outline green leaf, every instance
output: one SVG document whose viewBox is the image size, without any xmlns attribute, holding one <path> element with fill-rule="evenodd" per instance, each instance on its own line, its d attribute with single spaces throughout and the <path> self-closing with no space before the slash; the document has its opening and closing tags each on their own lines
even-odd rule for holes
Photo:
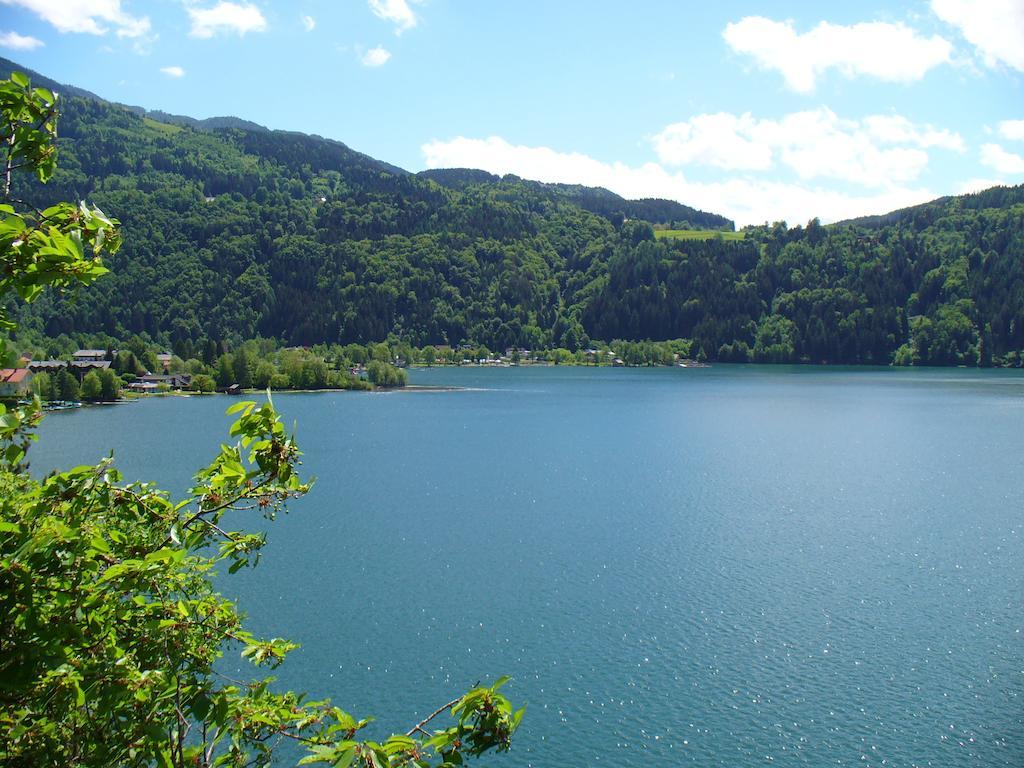
<svg viewBox="0 0 1024 768">
<path fill-rule="evenodd" d="M 511 680 L 510 676 L 505 675 L 498 678 L 495 682 L 490 688 L 492 692 L 496 691 L 507 683 Z"/>
<path fill-rule="evenodd" d="M 28 76 L 19 71 L 12 71 L 10 77 L 11 80 L 24 88 L 28 87 L 30 83 Z"/>
<path fill-rule="evenodd" d="M 201 693 L 192 699 L 191 709 L 194 716 L 199 720 L 204 720 L 209 712 L 211 708 L 212 703 L 209 697 L 205 693 Z"/>
<path fill-rule="evenodd" d="M 232 415 L 248 408 L 251 409 L 256 403 L 252 401 L 241 401 L 229 407 L 226 411 L 226 415 Z"/>
<path fill-rule="evenodd" d="M 355 747 L 350 747 L 342 752 L 334 762 L 334 768 L 348 768 L 356 757 L 357 751 Z"/>
<path fill-rule="evenodd" d="M 25 455 L 24 449 L 15 444 L 11 444 L 5 449 L 4 454 L 5 461 L 12 466 L 19 464 Z"/>
</svg>

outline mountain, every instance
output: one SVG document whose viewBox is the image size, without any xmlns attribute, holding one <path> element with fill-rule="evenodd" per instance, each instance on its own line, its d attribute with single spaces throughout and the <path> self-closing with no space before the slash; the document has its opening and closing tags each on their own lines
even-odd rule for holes
<svg viewBox="0 0 1024 768">
<path fill-rule="evenodd" d="M 637 219 L 656 224 L 663 224 L 676 229 L 713 229 L 734 231 L 735 226 L 733 221 L 717 214 L 709 213 L 670 200 L 650 198 L 637 200 L 627 200 L 605 188 L 563 184 L 556 184 L 522 180 L 513 175 L 505 175 L 506 180 L 521 181 L 539 190 L 547 190 L 567 201 L 619 224 L 625 219 Z M 450 188 L 463 190 L 472 185 L 498 181 L 502 178 L 484 171 L 473 169 L 456 168 L 452 169 L 433 169 L 420 172 L 417 176 L 435 181 Z"/>
<path fill-rule="evenodd" d="M 0 76 L 7 79 L 12 71 L 19 71 L 29 76 L 33 86 L 45 88 L 64 97 L 75 97 L 101 101 L 105 101 L 100 97 L 87 90 L 75 86 L 59 83 L 34 70 L 17 64 L 0 56 Z"/>
<path fill-rule="evenodd" d="M 64 97 L 78 97 L 104 103 L 114 104 L 143 117 L 148 117 L 164 123 L 191 127 L 200 130 L 214 130 L 222 128 L 238 128 L 256 131 L 269 129 L 256 123 L 231 116 L 225 116 L 200 119 L 167 113 L 159 110 L 151 111 L 139 106 L 121 104 L 110 102 L 87 90 L 71 85 L 60 83 L 42 74 L 0 56 L 0 71 L 3 77 L 8 77 L 12 71 L 21 71 L 29 76 L 34 86 L 46 88 Z"/>
<path fill-rule="evenodd" d="M 218 116 L 202 119 L 198 119 L 186 116 L 167 113 L 160 110 L 147 110 L 142 107 L 118 104 L 126 109 L 143 117 L 147 117 L 159 122 L 193 128 L 198 130 L 213 131 L 220 129 L 235 128 L 251 131 L 262 132 L 269 131 L 266 127 L 254 122 L 231 116 Z"/>
<path fill-rule="evenodd" d="M 585 209 L 620 223 L 623 218 L 641 219 L 655 224 L 680 225 L 680 228 L 717 229 L 734 230 L 734 223 L 725 217 L 697 210 L 674 201 L 659 199 L 627 200 L 603 188 L 592 188 L 579 185 L 545 184 L 538 182 L 526 182 L 541 188 L 548 188 Z M 165 124 L 212 132 L 224 129 L 236 129 L 257 133 L 270 133 L 270 129 L 255 122 L 232 116 L 216 116 L 202 119 L 108 101 L 89 91 L 73 86 L 59 83 L 37 72 L 0 56 L 0 72 L 5 77 L 17 69 L 29 75 L 34 85 L 52 90 L 62 95 L 88 99 L 120 107 L 141 117 Z M 475 182 L 497 181 L 499 177 L 475 169 L 438 169 L 420 172 L 419 176 L 456 189 L 464 189 L 470 179 Z M 338 144 L 318 136 L 292 132 L 272 131 L 278 135 L 292 134 L 300 139 L 307 138 Z M 407 173 L 402 168 L 382 163 L 391 173 Z"/>
<path fill-rule="evenodd" d="M 929 202 L 879 215 L 865 216 L 839 222 L 837 226 L 855 226 L 871 229 L 878 229 L 911 220 L 918 229 L 933 222 L 953 208 L 965 210 L 982 210 L 992 208 L 1005 208 L 1024 202 L 1024 186 L 996 186 L 983 191 L 956 196 L 945 196 Z"/>
<path fill-rule="evenodd" d="M 395 336 L 419 345 L 472 342 L 491 347 L 585 347 L 594 339 L 689 339 L 692 354 L 727 361 L 954 364 L 1018 364 L 1024 347 L 1024 187 L 998 188 L 976 195 L 948 198 L 882 217 L 827 226 L 747 228 L 740 239 L 655 239 L 652 224 L 681 223 L 732 230 L 731 221 L 668 201 L 627 201 L 606 190 L 536 182 L 461 169 L 412 174 L 329 139 L 230 122 L 222 125 L 175 120 L 113 104 L 86 92 L 57 85 L 63 94 L 59 171 L 46 187 L 20 176 L 16 196 L 40 207 L 61 199 L 88 199 L 122 221 L 126 245 L 109 263 L 113 274 L 70 296 L 46 296 L 16 310 L 22 338 L 40 343 L 63 333 L 92 347 L 142 334 L 186 356 L 209 341 L 232 343 L 264 334 L 292 344 L 367 342 Z"/>
</svg>

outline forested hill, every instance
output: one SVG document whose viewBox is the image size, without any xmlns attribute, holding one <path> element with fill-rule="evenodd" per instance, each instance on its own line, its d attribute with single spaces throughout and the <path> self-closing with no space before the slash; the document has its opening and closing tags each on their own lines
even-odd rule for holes
<svg viewBox="0 0 1024 768">
<path fill-rule="evenodd" d="M 735 229 L 734 222 L 722 216 L 698 210 L 670 200 L 652 198 L 637 200 L 628 200 L 603 188 L 563 184 L 552 184 L 533 181 L 525 181 L 532 188 L 552 192 L 561 198 L 591 212 L 607 218 L 617 226 L 627 219 L 637 219 L 678 229 L 713 229 L 731 231 Z M 435 181 L 445 186 L 462 190 L 474 185 L 499 182 L 501 177 L 476 169 L 457 168 L 453 169 L 433 169 L 420 172 L 417 176 Z M 524 181 L 511 175 L 504 178 L 514 181 Z"/>
<path fill-rule="evenodd" d="M 126 245 L 110 264 L 113 273 L 71 297 L 41 299 L 19 313 L 26 337 L 73 335 L 77 341 L 144 334 L 186 356 L 207 339 L 229 343 L 263 334 L 294 344 L 383 340 L 391 335 L 419 345 L 470 342 L 491 347 L 586 347 L 592 339 L 690 339 L 692 354 L 722 360 L 959 364 L 1017 361 L 1024 346 L 1024 189 L 1018 187 L 934 202 L 917 213 L 856 225 L 751 228 L 742 240 L 655 238 L 651 223 L 678 224 L 676 203 L 637 201 L 634 208 L 605 207 L 627 203 L 608 192 L 462 171 L 413 175 L 327 139 L 255 128 L 166 123 L 90 96 L 64 100 L 58 174 L 45 188 L 23 179 L 16 194 L 41 206 L 59 199 L 86 198 L 123 222 Z M 685 209 L 689 226 L 700 226 L 697 209 Z"/>
</svg>

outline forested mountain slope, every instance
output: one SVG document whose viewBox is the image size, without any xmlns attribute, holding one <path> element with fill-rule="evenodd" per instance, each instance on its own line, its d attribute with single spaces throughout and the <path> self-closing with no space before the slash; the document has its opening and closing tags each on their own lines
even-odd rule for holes
<svg viewBox="0 0 1024 768">
<path fill-rule="evenodd" d="M 638 200 L 627 200 L 606 189 L 579 185 L 551 184 L 533 181 L 525 181 L 533 189 L 551 191 L 562 199 L 609 219 L 617 226 L 627 219 L 637 219 L 681 229 L 693 228 L 735 231 L 734 222 L 722 216 L 698 210 L 675 201 L 651 198 Z M 499 182 L 502 178 L 481 170 L 458 168 L 454 169 L 433 169 L 420 172 L 417 176 L 435 181 L 442 185 L 461 190 L 474 185 Z M 523 181 L 514 176 L 508 176 L 508 180 Z"/>
<path fill-rule="evenodd" d="M 546 184 L 461 170 L 412 174 L 320 137 L 255 128 L 164 122 L 83 94 L 64 99 L 58 175 L 46 188 L 23 182 L 17 194 L 40 205 L 59 199 L 86 198 L 123 222 L 126 245 L 111 263 L 112 274 L 73 296 L 42 299 L 19 314 L 25 334 L 104 334 L 121 339 L 139 333 L 186 352 L 208 339 L 232 342 L 262 334 L 291 343 L 370 341 L 396 336 L 418 344 L 472 342 L 492 347 L 586 346 L 591 339 L 693 339 L 693 353 L 724 360 L 955 364 L 1015 362 L 1024 346 L 1024 188 L 1000 188 L 854 224 L 751 228 L 741 242 L 653 239 L 652 222 L 731 229 L 728 220 L 668 201 L 625 201 L 605 190 Z"/>
</svg>

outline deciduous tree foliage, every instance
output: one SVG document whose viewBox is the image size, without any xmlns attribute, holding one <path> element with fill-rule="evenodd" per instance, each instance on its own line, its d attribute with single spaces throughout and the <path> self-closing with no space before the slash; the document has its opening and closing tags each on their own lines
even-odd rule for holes
<svg viewBox="0 0 1024 768">
<path fill-rule="evenodd" d="M 296 644 L 279 638 L 258 638 L 246 630 L 235 604 L 215 592 L 209 578 L 216 567 L 232 572 L 256 563 L 265 535 L 246 532 L 246 516 L 272 517 L 311 486 L 298 475 L 300 452 L 268 400 L 264 403 L 242 402 L 231 407 L 230 440 L 196 476 L 190 495 L 178 501 L 148 483 L 125 483 L 109 459 L 33 481 L 24 470 L 24 457 L 38 413 L 34 406 L 2 412 L 0 423 L 0 764 L 15 766 L 184 766 L 270 765 L 281 742 L 299 743 L 307 754 L 300 762 L 372 768 L 461 764 L 464 757 L 505 750 L 522 717 L 499 690 L 505 679 L 455 698 L 406 732 L 376 742 L 361 738 L 369 719 L 359 720 L 332 704 L 277 690 L 262 672 L 249 682 L 224 679 L 213 668 L 223 653 L 240 651 L 257 668 L 274 668 Z M 0 258 L 5 265 L 3 286 L 31 301 L 43 287 L 89 283 L 103 272 L 98 256 L 113 253 L 119 242 L 116 224 L 93 207 L 56 206 L 37 215 L 8 202 L 2 207 Z M 44 179 L 51 173 L 56 101 L 51 92 L 32 88 L 23 76 L 0 84 L 8 172 L 32 171 Z M 106 382 L 90 373 L 87 391 L 102 396 Z M 450 726 L 435 731 L 435 718 L 452 717 Z"/>
</svg>

